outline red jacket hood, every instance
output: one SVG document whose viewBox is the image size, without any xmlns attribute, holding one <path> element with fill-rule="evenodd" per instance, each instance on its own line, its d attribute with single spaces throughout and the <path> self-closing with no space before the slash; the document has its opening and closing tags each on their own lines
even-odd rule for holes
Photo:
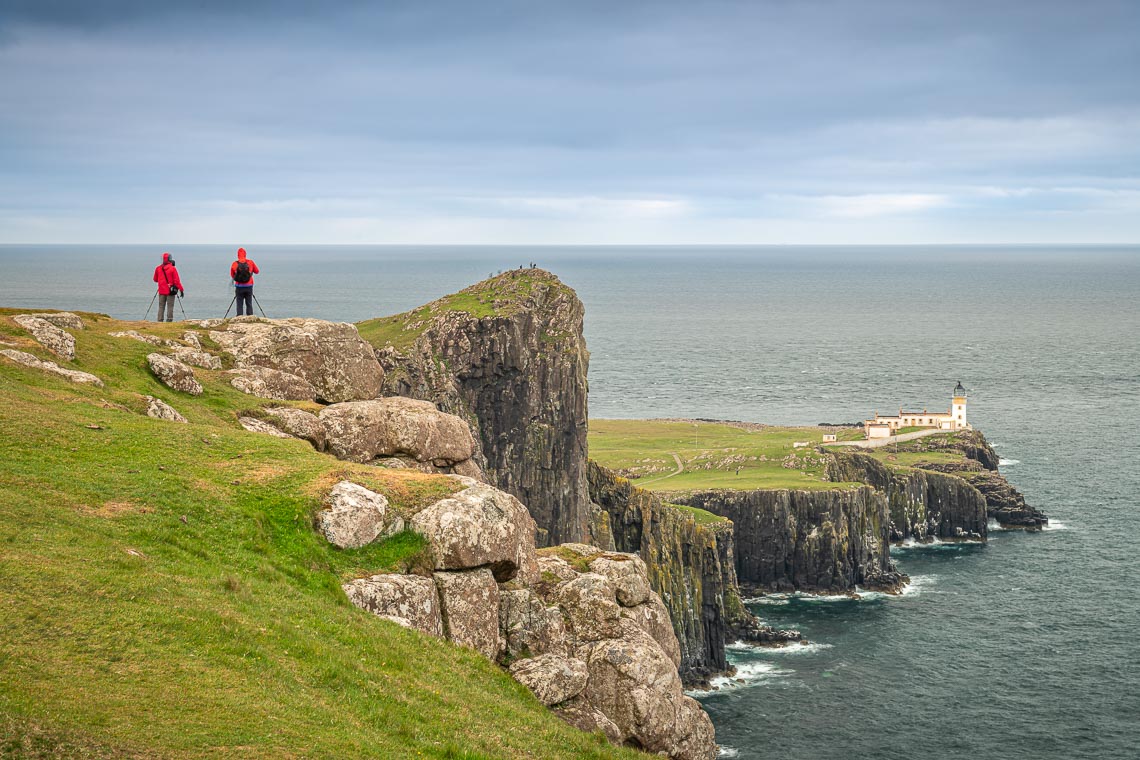
<svg viewBox="0 0 1140 760">
<path fill-rule="evenodd" d="M 169 263 L 171 256 L 171 254 L 165 251 L 162 255 L 162 262 L 164 265 Z"/>
<path fill-rule="evenodd" d="M 237 257 L 239 261 L 243 261 L 247 259 L 247 254 L 244 248 L 239 248 L 237 252 Z"/>
</svg>

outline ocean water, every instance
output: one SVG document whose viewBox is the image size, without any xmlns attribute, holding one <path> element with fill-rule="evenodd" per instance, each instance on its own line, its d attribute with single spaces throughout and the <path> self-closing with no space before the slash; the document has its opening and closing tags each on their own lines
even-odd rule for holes
<svg viewBox="0 0 1140 760">
<path fill-rule="evenodd" d="M 536 263 L 556 272 L 579 293 L 587 308 L 591 414 L 595 417 L 689 416 L 792 424 L 853 421 L 901 406 L 941 408 L 959 379 L 970 391 L 970 419 L 998 447 L 1008 479 L 1053 520 L 1043 533 L 994 532 L 988 545 L 940 545 L 897 550 L 896 561 L 915 581 L 904 596 L 845 599 L 767 598 L 750 605 L 768 623 L 803 630 L 813 645 L 777 651 L 733 648 L 740 681 L 699 697 L 713 718 L 725 755 L 743 758 L 1136 758 L 1140 749 L 1140 248 L 854 248 L 344 248 L 247 246 L 264 271 L 255 290 L 268 316 L 309 316 L 350 321 L 402 311 L 506 268 Z M 139 319 L 147 308 L 159 248 L 90 246 L 0 246 L 0 306 L 74 308 Z M 229 246 L 172 248 L 189 293 L 183 304 L 190 317 L 221 316 L 233 295 L 227 286 Z"/>
</svg>

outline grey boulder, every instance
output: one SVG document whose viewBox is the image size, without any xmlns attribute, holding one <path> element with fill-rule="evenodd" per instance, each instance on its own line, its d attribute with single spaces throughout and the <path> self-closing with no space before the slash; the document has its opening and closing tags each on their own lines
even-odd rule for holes
<svg viewBox="0 0 1140 760">
<path fill-rule="evenodd" d="M 195 377 L 192 369 L 186 365 L 168 356 L 157 353 L 147 354 L 147 361 L 152 371 L 159 381 L 171 389 L 193 395 L 200 395 L 203 391 L 202 387 Z"/>
<path fill-rule="evenodd" d="M 404 626 L 439 638 L 443 638 L 443 626 L 436 586 L 432 579 L 412 575 L 382 574 L 347 582 L 342 587 L 351 602 L 361 608 Z"/>
<path fill-rule="evenodd" d="M 69 361 L 75 359 L 75 339 L 71 335 L 45 319 L 40 315 L 26 315 L 14 315 L 13 320 L 32 335 L 34 339 L 48 350 L 60 357 Z"/>
<path fill-rule="evenodd" d="M 526 508 L 512 495 L 468 478 L 458 478 L 467 488 L 420 511 L 411 521 L 411 527 L 430 541 L 435 570 L 458 570 L 489 567 L 498 582 L 508 581 L 518 576 L 524 583 L 537 579 L 537 566 L 535 560 L 535 524 Z"/>
<path fill-rule="evenodd" d="M 300 400 L 313 401 L 316 397 L 316 391 L 310 383 L 298 376 L 269 368 L 257 367 L 244 369 L 231 370 L 229 374 L 233 375 L 231 385 L 238 390 L 251 395 L 276 400 Z"/>
<path fill-rule="evenodd" d="M 232 355 L 239 368 L 265 367 L 282 371 L 303 378 L 315 389 L 317 399 L 327 403 L 374 398 L 380 393 L 384 374 L 372 347 L 362 339 L 354 325 L 313 319 L 288 319 L 282 320 L 245 319 L 229 323 L 224 330 L 211 331 L 210 336 L 223 350 Z"/>
<path fill-rule="evenodd" d="M 364 463 L 382 457 L 407 455 L 419 462 L 429 462 L 438 466 L 450 466 L 471 459 L 476 447 L 469 426 L 461 418 L 440 411 L 430 402 L 401 397 L 333 404 L 321 411 L 320 418 L 326 432 L 329 451 L 339 458 Z"/>
<path fill-rule="evenodd" d="M 160 399 L 152 396 L 144 396 L 147 403 L 146 415 L 152 418 L 179 423 L 188 423 L 187 419 L 170 406 Z"/>
<path fill-rule="evenodd" d="M 456 572 L 436 572 L 433 576 L 439 592 L 445 631 L 448 639 L 457 644 L 474 649 L 493 661 L 502 650 L 499 626 L 499 589 L 490 570 L 483 568 L 475 570 Z"/>
<path fill-rule="evenodd" d="M 510 675 L 529 689 L 539 701 L 548 706 L 564 702 L 580 694 L 586 686 L 588 675 L 586 664 L 580 660 L 550 653 L 532 658 L 514 661 L 509 668 Z"/>
<path fill-rule="evenodd" d="M 42 371 L 58 375 L 72 382 L 80 384 L 90 384 L 99 387 L 104 387 L 101 379 L 89 373 L 63 368 L 53 362 L 42 360 L 29 353 L 12 349 L 2 349 L 0 354 L 17 363 Z"/>
<path fill-rule="evenodd" d="M 380 538 L 388 536 L 403 530 L 404 520 L 390 508 L 386 497 L 349 481 L 341 481 L 334 486 L 326 501 L 326 508 L 316 513 L 317 528 L 329 542 L 342 549 L 362 547 Z"/>
</svg>

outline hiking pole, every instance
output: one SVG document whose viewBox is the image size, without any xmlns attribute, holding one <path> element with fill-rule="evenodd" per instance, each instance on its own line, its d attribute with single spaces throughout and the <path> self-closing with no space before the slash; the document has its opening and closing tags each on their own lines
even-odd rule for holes
<svg viewBox="0 0 1140 760">
<path fill-rule="evenodd" d="M 250 294 L 257 305 L 263 316 L 263 318 L 268 318 L 265 313 L 256 297 L 256 295 L 251 292 Z"/>
<path fill-rule="evenodd" d="M 236 301 L 236 292 L 233 298 L 224 315 L 223 320 L 227 319 L 229 311 L 233 306 Z"/>
<path fill-rule="evenodd" d="M 153 306 L 158 294 L 157 289 L 144 316 L 144 321 L 146 321 L 150 310 Z"/>
</svg>

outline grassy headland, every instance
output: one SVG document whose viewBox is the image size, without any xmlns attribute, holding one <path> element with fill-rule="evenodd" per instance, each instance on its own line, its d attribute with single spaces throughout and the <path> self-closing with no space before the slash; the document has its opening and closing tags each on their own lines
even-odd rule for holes
<svg viewBox="0 0 1140 760">
<path fill-rule="evenodd" d="M 722 488 L 746 490 L 757 489 L 823 489 L 846 488 L 854 484 L 829 482 L 824 475 L 826 456 L 816 451 L 824 433 L 837 433 L 842 441 L 861 437 L 861 431 L 848 428 L 792 427 L 773 427 L 687 420 L 603 420 L 591 419 L 589 433 L 590 456 L 599 463 L 633 480 L 635 485 L 654 491 L 686 491 Z M 796 442 L 809 444 L 797 448 Z"/>
<path fill-rule="evenodd" d="M 1 756 L 168 757 L 414 757 L 475 758 L 635 756 L 564 725 L 500 669 L 474 652 L 400 628 L 349 605 L 339 586 L 346 578 L 413 566 L 422 559 L 423 540 L 408 532 L 363 549 L 340 552 L 312 531 L 312 517 L 326 491 L 347 476 L 387 495 L 396 508 L 409 515 L 455 488 L 454 481 L 439 476 L 354 466 L 317 453 L 306 443 L 245 432 L 236 415 L 264 403 L 231 388 L 225 373 L 194 370 L 205 389 L 200 398 L 173 392 L 152 378 L 144 356 L 158 348 L 107 334 L 125 328 L 174 339 L 190 328 L 182 324 L 124 323 L 85 313 L 86 330 L 77 331 L 77 360 L 65 363 L 40 348 L 7 317 L 25 310 L 0 310 L 0 338 L 9 346 L 101 377 L 107 387 L 82 386 L 0 359 L 0 739 Z M 145 417 L 143 394 L 161 397 L 189 419 L 185 426 Z"/>
</svg>

